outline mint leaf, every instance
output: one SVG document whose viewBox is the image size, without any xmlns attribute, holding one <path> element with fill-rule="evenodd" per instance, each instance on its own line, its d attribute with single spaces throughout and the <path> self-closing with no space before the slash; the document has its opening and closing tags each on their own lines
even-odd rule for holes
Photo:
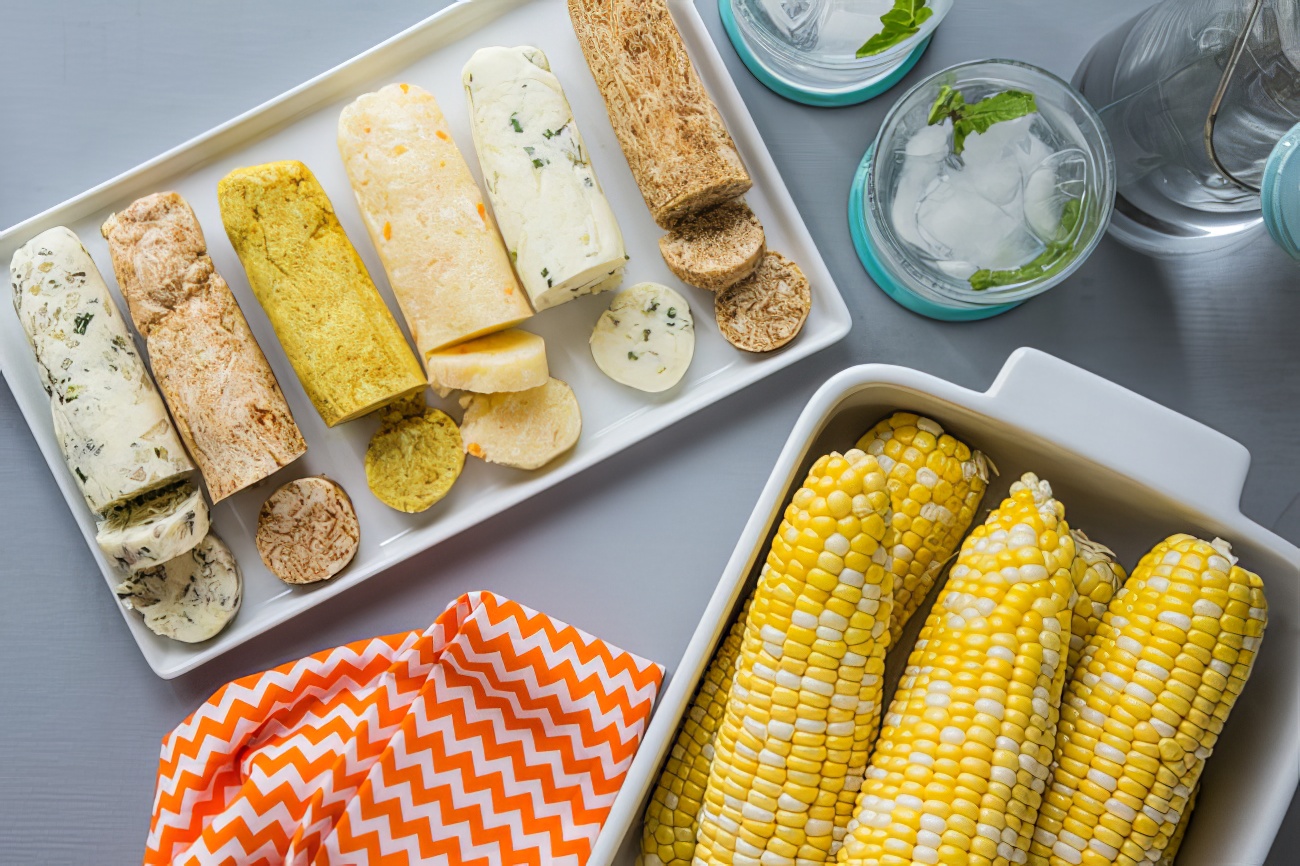
<svg viewBox="0 0 1300 866">
<path fill-rule="evenodd" d="M 963 152 L 967 136 L 973 133 L 984 133 L 995 123 L 1013 120 L 1035 113 L 1037 109 L 1034 95 L 1025 91 L 1010 90 L 995 94 L 972 104 L 966 102 L 963 94 L 943 84 L 928 116 L 927 125 L 936 125 L 949 118 L 953 124 L 953 153 L 959 155 Z"/>
<path fill-rule="evenodd" d="M 972 274 L 969 280 L 972 290 L 979 291 L 1016 284 L 1050 276 L 1060 272 L 1070 260 L 1076 239 L 1075 235 L 1082 216 L 1082 199 L 1071 199 L 1063 208 L 1056 240 L 1048 244 L 1045 250 L 1028 263 L 1019 268 L 1000 270 L 981 269 Z"/>
<path fill-rule="evenodd" d="M 893 8 L 881 17 L 884 30 L 869 39 L 855 52 L 858 59 L 879 54 L 899 44 L 919 32 L 920 26 L 933 15 L 933 10 L 926 5 L 927 0 L 895 0 Z"/>
</svg>

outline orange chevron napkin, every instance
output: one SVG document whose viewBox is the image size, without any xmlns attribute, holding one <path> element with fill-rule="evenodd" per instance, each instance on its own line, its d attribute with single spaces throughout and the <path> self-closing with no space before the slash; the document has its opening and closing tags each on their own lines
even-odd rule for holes
<svg viewBox="0 0 1300 866">
<path fill-rule="evenodd" d="M 510 600 L 483 591 L 457 598 L 429 629 L 355 642 L 235 681 L 223 688 L 164 739 L 145 864 L 287 864 L 320 866 L 410 864 L 582 864 L 586 860 L 637 749 L 664 674 L 663 668 Z"/>
</svg>

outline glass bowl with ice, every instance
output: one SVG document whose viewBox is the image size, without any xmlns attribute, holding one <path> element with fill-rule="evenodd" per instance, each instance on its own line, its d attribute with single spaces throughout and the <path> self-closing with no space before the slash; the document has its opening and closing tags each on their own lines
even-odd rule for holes
<svg viewBox="0 0 1300 866">
<path fill-rule="evenodd" d="M 924 313 L 932 306 L 971 314 L 940 317 L 973 318 L 996 312 L 1057 285 L 1081 265 L 1107 230 L 1114 199 L 1114 160 L 1105 130 L 1095 112 L 1068 83 L 1038 68 L 1012 61 L 992 60 L 958 65 L 940 73 L 911 89 L 888 114 L 864 164 L 865 180 L 861 209 L 872 271 L 887 292 L 921 298 Z"/>
<path fill-rule="evenodd" d="M 866 100 L 893 85 L 919 58 L 932 34 L 951 9 L 954 0 L 720 0 L 720 10 L 726 30 L 749 68 L 770 87 L 789 98 L 818 105 L 845 105 Z"/>
</svg>

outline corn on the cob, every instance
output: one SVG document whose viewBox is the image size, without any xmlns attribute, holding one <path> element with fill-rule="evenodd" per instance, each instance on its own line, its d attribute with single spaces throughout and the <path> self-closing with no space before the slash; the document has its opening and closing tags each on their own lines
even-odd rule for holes
<svg viewBox="0 0 1300 866">
<path fill-rule="evenodd" d="M 860 866 L 909 866 L 940 863 L 954 866 L 1023 863 L 1051 763 L 1074 593 L 1071 570 L 1075 552 L 1063 509 L 1047 483 L 1028 475 L 1012 485 L 1009 497 L 967 539 L 913 651 L 868 768 L 849 833 L 839 853 L 839 863 Z"/>
<path fill-rule="evenodd" d="M 752 594 L 738 619 L 734 622 L 714 656 L 682 722 L 645 814 L 642 833 L 641 853 L 637 863 L 643 866 L 689 866 L 694 856 L 698 817 L 714 752 L 714 739 L 725 709 L 743 639 L 745 625 L 752 602 Z"/>
<path fill-rule="evenodd" d="M 896 539 L 891 551 L 895 601 L 891 630 L 891 646 L 896 646 L 904 626 L 926 597 L 942 569 L 958 549 L 979 508 L 989 480 L 989 464 L 986 457 L 947 433 L 933 420 L 910 413 L 899 412 L 879 422 L 858 441 L 857 448 L 875 456 L 887 474 Z"/>
<path fill-rule="evenodd" d="M 1178 826 L 1224 722 L 1250 672 L 1266 622 L 1266 605 L 1259 577 L 1235 565 L 1229 546 L 1220 540 L 1210 543 L 1185 535 L 1169 537 L 1145 556 L 1111 604 L 1097 633 L 1089 643 L 1061 707 L 1061 756 L 1034 832 L 1033 863 L 1132 866 L 1157 863 Z"/>
<path fill-rule="evenodd" d="M 1069 683 L 1086 646 L 1099 627 L 1110 602 L 1128 577 L 1125 571 L 1115 560 L 1113 551 L 1093 541 L 1081 530 L 1076 529 L 1072 531 L 1076 547 L 1074 575 L 1078 597 L 1075 604 L 1067 660 L 1066 683 Z"/>
<path fill-rule="evenodd" d="M 884 472 L 875 458 L 856 450 L 820 458 L 794 497 L 773 540 L 750 611 L 731 695 L 715 743 L 715 752 L 699 822 L 695 864 L 745 866 L 826 863 L 844 833 L 878 725 L 881 687 L 892 599 L 888 555 L 890 541 L 889 502 Z"/>
<path fill-rule="evenodd" d="M 1193 789 L 1178 825 L 1178 826 L 1161 856 L 1158 866 L 1174 866 L 1177 855 L 1183 840 L 1200 791 L 1200 783 Z"/>
</svg>

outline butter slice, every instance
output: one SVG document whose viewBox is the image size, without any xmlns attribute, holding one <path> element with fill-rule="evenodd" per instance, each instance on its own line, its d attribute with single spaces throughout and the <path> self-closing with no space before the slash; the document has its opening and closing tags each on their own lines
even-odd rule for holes
<svg viewBox="0 0 1300 866">
<path fill-rule="evenodd" d="M 341 112 L 338 130 L 338 146 L 360 211 L 422 359 L 438 349 L 518 324 L 533 314 L 516 277 L 493 219 L 433 95 L 415 85 L 393 84 L 358 98 Z"/>
<path fill-rule="evenodd" d="M 543 337 L 526 331 L 510 329 L 432 353 L 426 360 L 431 385 L 445 396 L 450 391 L 459 390 L 483 394 L 522 391 L 545 385 L 550 376 Z"/>
<path fill-rule="evenodd" d="M 541 49 L 525 46 L 513 48 L 495 47 L 478 50 L 462 70 L 469 104 L 473 137 L 488 194 L 518 274 L 538 312 L 583 295 L 612 289 L 620 283 L 627 256 L 619 226 L 598 180 L 564 92 Z"/>
</svg>

